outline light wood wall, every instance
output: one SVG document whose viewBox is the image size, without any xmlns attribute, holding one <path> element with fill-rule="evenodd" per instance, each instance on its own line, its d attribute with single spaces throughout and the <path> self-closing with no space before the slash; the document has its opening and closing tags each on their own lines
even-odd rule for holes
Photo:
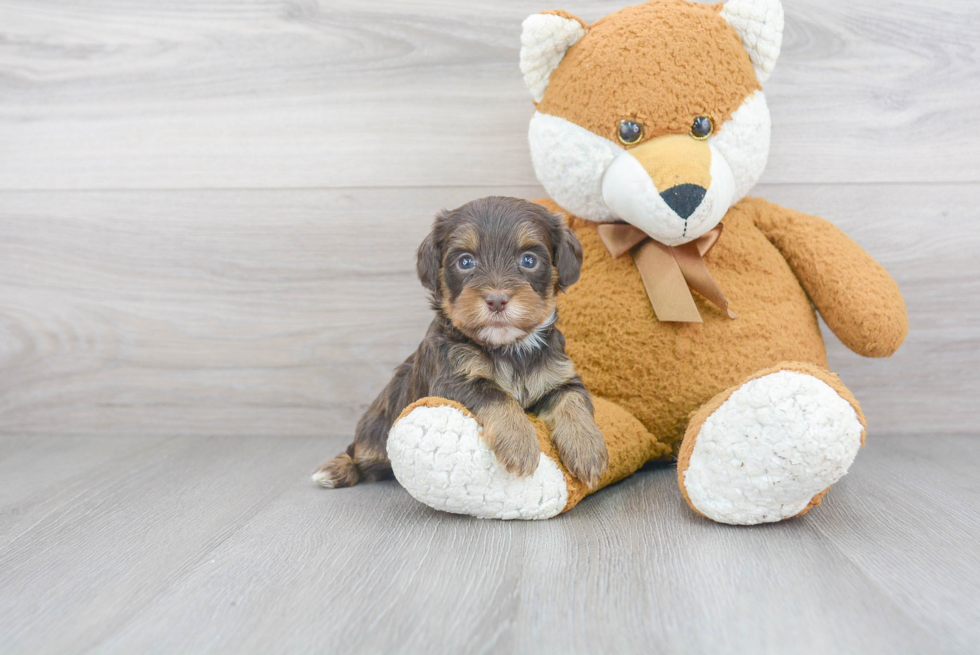
<svg viewBox="0 0 980 655">
<path fill-rule="evenodd" d="M 344 435 L 401 359 L 415 347 L 430 316 L 414 274 L 413 253 L 435 211 L 488 193 L 540 197 L 528 156 L 525 133 L 532 108 L 517 65 L 521 19 L 551 3 L 450 1 L 175 0 L 166 2 L 0 0 L 0 432 L 32 433 Z M 874 435 L 975 433 L 980 377 L 980 4 L 970 0 L 909 1 L 785 0 L 787 27 L 782 59 L 766 89 L 774 120 L 773 154 L 757 195 L 834 220 L 886 266 L 903 286 L 912 319 L 909 340 L 890 361 L 862 360 L 829 336 L 832 365 L 863 403 Z M 591 21 L 627 3 L 569 1 L 562 6 Z"/>
</svg>

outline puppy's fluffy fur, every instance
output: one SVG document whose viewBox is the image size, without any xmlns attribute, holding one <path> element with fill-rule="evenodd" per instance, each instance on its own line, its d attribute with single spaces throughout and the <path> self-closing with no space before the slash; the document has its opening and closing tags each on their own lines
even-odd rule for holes
<svg viewBox="0 0 980 655">
<path fill-rule="evenodd" d="M 324 487 L 342 487 L 392 476 L 386 452 L 387 435 L 392 424 L 406 406 L 424 396 L 438 396 L 458 401 L 474 413 L 499 461 L 512 473 L 528 476 L 537 468 L 540 451 L 535 432 L 525 412 L 537 413 L 550 428 L 559 455 L 570 472 L 592 488 L 608 466 L 608 454 L 601 434 L 594 421 L 592 401 L 564 351 L 565 339 L 556 326 L 555 295 L 578 280 L 583 254 L 576 236 L 558 216 L 533 203 L 513 198 L 487 197 L 439 214 L 418 252 L 417 269 L 421 282 L 429 290 L 436 315 L 418 349 L 396 370 L 390 382 L 357 424 L 354 441 L 343 454 L 325 463 L 313 476 Z"/>
</svg>

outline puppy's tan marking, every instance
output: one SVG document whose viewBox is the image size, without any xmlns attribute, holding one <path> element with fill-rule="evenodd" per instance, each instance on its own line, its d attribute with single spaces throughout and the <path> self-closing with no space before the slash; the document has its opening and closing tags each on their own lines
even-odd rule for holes
<svg viewBox="0 0 980 655">
<path fill-rule="evenodd" d="M 447 251 L 455 249 L 472 253 L 479 251 L 479 234 L 473 227 L 468 226 L 461 228 L 453 233 L 452 237 L 448 242 L 446 246 Z M 447 262 L 452 265 L 455 262 Z"/>
<path fill-rule="evenodd" d="M 487 322 L 490 312 L 487 307 L 483 294 L 475 288 L 466 286 L 455 300 L 450 300 L 448 295 L 444 296 L 441 303 L 443 310 L 454 326 L 472 338 L 480 327 Z"/>
<path fill-rule="evenodd" d="M 520 250 L 528 250 L 537 246 L 541 246 L 545 245 L 545 240 L 541 235 L 538 229 L 528 224 L 523 224 L 518 228 L 517 237 Z"/>
<path fill-rule="evenodd" d="M 528 285 L 524 285 L 513 290 L 506 311 L 507 316 L 515 326 L 523 330 L 528 331 L 541 324 L 551 315 L 555 308 L 555 304 L 553 296 L 553 291 L 549 288 L 545 297 L 540 296 Z"/>
<path fill-rule="evenodd" d="M 552 297 L 559 291 L 560 287 L 560 274 L 556 266 L 553 266 L 551 270 L 551 275 Z"/>
</svg>

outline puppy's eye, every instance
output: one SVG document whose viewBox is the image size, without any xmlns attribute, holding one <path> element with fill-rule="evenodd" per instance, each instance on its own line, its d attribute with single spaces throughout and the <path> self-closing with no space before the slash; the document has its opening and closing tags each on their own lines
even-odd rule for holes
<svg viewBox="0 0 980 655">
<path fill-rule="evenodd" d="M 694 119 L 690 133 L 695 139 L 704 140 L 708 138 L 713 133 L 713 123 L 710 118 L 702 116 Z"/>
<path fill-rule="evenodd" d="M 631 120 L 620 120 L 617 133 L 618 140 L 623 144 L 628 145 L 634 144 L 642 139 L 644 132 L 643 125 Z"/>
<path fill-rule="evenodd" d="M 457 262 L 457 267 L 463 270 L 468 270 L 474 268 L 476 262 L 472 256 L 468 255 L 463 255 Z"/>
<path fill-rule="evenodd" d="M 531 254 L 524 254 L 521 259 L 520 263 L 523 268 L 531 269 L 535 268 L 538 262 L 537 258 Z"/>
</svg>

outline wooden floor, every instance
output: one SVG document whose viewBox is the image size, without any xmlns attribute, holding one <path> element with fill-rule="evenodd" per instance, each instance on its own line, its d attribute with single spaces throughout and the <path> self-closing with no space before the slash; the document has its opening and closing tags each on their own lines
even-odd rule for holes
<svg viewBox="0 0 980 655">
<path fill-rule="evenodd" d="M 311 461 L 340 449 L 342 441 L 317 438 L 209 437 L 156 438 L 33 436 L 0 439 L 0 653 L 90 652 L 359 653 L 889 653 L 975 653 L 980 651 L 980 480 L 980 439 L 973 437 L 897 437 L 870 441 L 849 474 L 813 513 L 788 523 L 750 528 L 723 526 L 695 516 L 680 499 L 673 467 L 650 468 L 588 499 L 568 514 L 546 522 L 497 522 L 438 513 L 418 503 L 393 481 L 338 491 L 315 488 L 306 476 Z"/>
<path fill-rule="evenodd" d="M 980 4 L 974 0 L 787 0 L 784 51 L 766 90 L 773 120 L 772 153 L 757 195 L 832 220 L 885 265 L 902 287 L 911 316 L 908 341 L 893 359 L 862 360 L 827 333 L 831 366 L 859 399 L 869 420 L 869 445 L 818 511 L 784 524 L 739 530 L 698 519 L 680 501 L 672 469 L 648 469 L 588 500 L 568 515 L 540 524 L 484 522 L 428 511 L 392 482 L 331 493 L 312 487 L 308 472 L 347 443 L 357 417 L 420 338 L 430 317 L 412 256 L 436 211 L 488 194 L 539 197 L 526 142 L 532 107 L 518 68 L 520 23 L 529 13 L 560 6 L 590 21 L 636 0 L 126 0 L 0 0 L 0 653 L 482 653 L 980 653 L 980 223 Z"/>
</svg>

